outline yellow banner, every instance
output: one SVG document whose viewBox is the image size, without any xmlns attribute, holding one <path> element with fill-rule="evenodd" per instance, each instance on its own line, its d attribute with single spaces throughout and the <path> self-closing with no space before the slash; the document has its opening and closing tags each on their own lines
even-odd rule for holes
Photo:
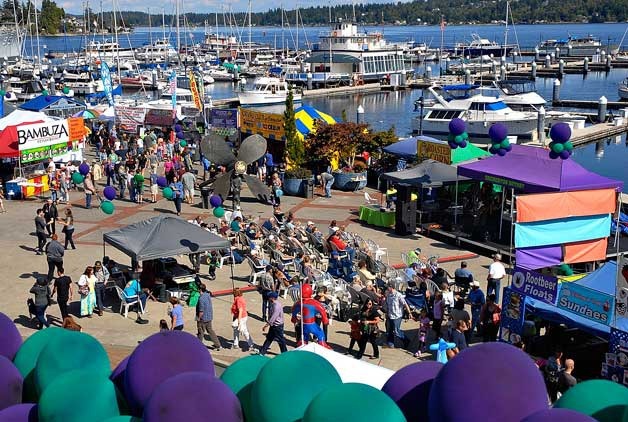
<svg viewBox="0 0 628 422">
<path fill-rule="evenodd" d="M 451 150 L 448 144 L 439 144 L 426 141 L 418 141 L 417 154 L 420 159 L 430 159 L 441 162 L 447 164 L 451 164 Z"/>
<path fill-rule="evenodd" d="M 198 110 L 202 112 L 203 108 L 200 95 L 199 94 L 198 86 L 197 86 L 194 74 L 194 72 L 190 72 L 189 74 L 189 78 L 190 88 L 194 102 L 195 106 Z"/>
<path fill-rule="evenodd" d="M 240 125 L 240 131 L 245 134 L 258 134 L 270 140 L 283 140 L 284 136 L 283 115 L 256 111 L 246 108 L 239 107 Z"/>
</svg>

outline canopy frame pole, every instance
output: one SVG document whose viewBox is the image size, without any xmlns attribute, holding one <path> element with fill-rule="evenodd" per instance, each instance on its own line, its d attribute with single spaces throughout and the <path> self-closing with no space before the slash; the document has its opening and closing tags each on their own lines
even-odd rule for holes
<svg viewBox="0 0 628 422">
<path fill-rule="evenodd" d="M 616 262 L 617 266 L 615 286 L 615 297 L 617 297 L 619 281 L 620 281 L 621 265 L 623 261 L 624 255 L 622 252 L 620 255 L 619 229 L 620 225 L 621 203 L 621 193 L 616 193 L 617 201 L 617 213 L 616 211 L 617 219 L 615 237 L 616 257 Z M 616 322 L 617 316 L 615 311 L 613 317 L 613 322 L 612 326 L 616 328 Z"/>
<path fill-rule="evenodd" d="M 455 191 L 455 197 L 454 216 L 454 224 L 456 227 L 457 223 L 457 219 L 458 203 L 458 186 L 459 188 L 458 179 L 458 174 L 456 174 Z"/>
<path fill-rule="evenodd" d="M 305 343 L 304 335 L 303 312 L 303 283 L 300 276 L 299 281 L 300 279 L 300 315 L 301 313 L 300 322 L 300 326 L 301 342 L 303 346 Z M 327 341 L 327 338 L 324 340 Z M 332 317 L 333 319 L 333 314 Z"/>
<path fill-rule="evenodd" d="M 514 188 L 511 188 L 511 198 L 510 217 L 511 221 L 510 234 L 509 257 L 509 269 L 512 269 L 514 267 L 513 262 L 513 250 L 514 230 L 515 226 L 514 217 L 514 209 L 516 197 L 514 193 Z M 511 281 L 512 275 L 512 270 L 508 274 L 508 284 L 509 286 Z"/>
<path fill-rule="evenodd" d="M 230 244 L 229 248 L 230 258 L 230 268 L 232 287 L 232 293 L 235 289 L 234 272 L 234 263 L 233 250 Z"/>
<path fill-rule="evenodd" d="M 502 236 L 503 220 L 504 207 L 505 199 L 505 186 L 502 186 L 501 205 L 500 210 L 499 231 L 499 238 L 500 240 Z M 511 216 L 512 218 L 512 213 Z"/>
</svg>

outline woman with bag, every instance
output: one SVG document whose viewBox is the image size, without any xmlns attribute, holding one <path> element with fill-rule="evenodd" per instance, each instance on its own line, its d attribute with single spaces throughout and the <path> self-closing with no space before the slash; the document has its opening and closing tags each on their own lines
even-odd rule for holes
<svg viewBox="0 0 628 422">
<path fill-rule="evenodd" d="M 49 328 L 50 324 L 46 317 L 45 312 L 50 303 L 51 297 L 50 289 L 48 283 L 48 279 L 44 277 L 40 277 L 30 290 L 30 293 L 34 294 L 34 313 L 38 320 L 38 324 L 37 329 L 42 329 L 44 325 Z"/>
<path fill-rule="evenodd" d="M 95 285 L 97 280 L 93 272 L 93 267 L 89 266 L 88 265 L 78 281 L 78 291 L 81 297 L 80 302 L 80 313 L 81 317 L 86 317 L 91 318 L 96 304 Z"/>
<path fill-rule="evenodd" d="M 501 317 L 501 309 L 499 305 L 495 303 L 496 298 L 496 294 L 490 294 L 487 298 L 486 302 L 483 306 L 481 312 L 481 322 L 483 331 L 483 342 L 492 342 L 496 341 Z"/>
<path fill-rule="evenodd" d="M 232 326 L 234 335 L 234 339 L 232 349 L 239 350 L 239 345 L 240 335 L 242 335 L 247 342 L 250 351 L 254 350 L 255 346 L 247 327 L 248 314 L 246 310 L 246 302 L 239 287 L 233 290 L 234 301 L 231 307 L 232 319 Z"/>
<path fill-rule="evenodd" d="M 74 227 L 74 223 L 72 211 L 69 207 L 64 210 L 65 218 L 59 220 L 60 224 L 64 226 L 62 230 L 65 236 L 64 247 L 67 251 L 69 243 L 72 247 L 72 249 L 76 249 L 73 239 Z"/>
<path fill-rule="evenodd" d="M 365 351 L 367 343 L 371 344 L 373 348 L 373 354 L 370 359 L 379 359 L 379 350 L 376 342 L 379 334 L 379 330 L 378 323 L 381 322 L 380 315 L 372 300 L 367 299 L 362 308 L 359 315 L 359 322 L 362 327 L 362 334 L 359 341 L 359 349 L 358 354 L 354 357 L 357 359 L 361 359 Z"/>
</svg>

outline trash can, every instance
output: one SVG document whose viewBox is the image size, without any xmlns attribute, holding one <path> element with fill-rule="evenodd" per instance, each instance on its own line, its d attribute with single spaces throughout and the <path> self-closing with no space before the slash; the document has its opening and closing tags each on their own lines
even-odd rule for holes
<svg viewBox="0 0 628 422">
<path fill-rule="evenodd" d="M 210 208 L 210 198 L 212 191 L 212 189 L 207 182 L 206 182 L 199 184 L 200 192 L 201 192 L 202 206 L 205 210 Z"/>
<path fill-rule="evenodd" d="M 314 179 L 311 178 L 304 181 L 305 185 L 305 198 L 310 199 L 314 197 Z"/>
</svg>

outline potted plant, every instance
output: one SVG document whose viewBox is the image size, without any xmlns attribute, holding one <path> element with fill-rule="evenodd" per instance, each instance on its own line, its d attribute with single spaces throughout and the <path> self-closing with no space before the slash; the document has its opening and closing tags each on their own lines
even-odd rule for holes
<svg viewBox="0 0 628 422">
<path fill-rule="evenodd" d="M 284 194 L 288 195 L 297 196 L 305 196 L 306 194 L 307 181 L 312 179 L 312 172 L 308 169 L 303 168 L 299 167 L 300 168 L 293 168 L 286 170 L 284 178 L 283 187 Z"/>
<path fill-rule="evenodd" d="M 286 142 L 286 170 L 283 182 L 283 190 L 284 194 L 293 196 L 300 195 L 305 196 L 306 192 L 306 181 L 312 178 L 312 173 L 310 170 L 303 168 L 306 160 L 305 146 L 303 141 L 297 132 L 295 118 L 292 90 L 289 90 L 286 102 L 286 108 L 284 112 L 284 131 Z"/>
</svg>

